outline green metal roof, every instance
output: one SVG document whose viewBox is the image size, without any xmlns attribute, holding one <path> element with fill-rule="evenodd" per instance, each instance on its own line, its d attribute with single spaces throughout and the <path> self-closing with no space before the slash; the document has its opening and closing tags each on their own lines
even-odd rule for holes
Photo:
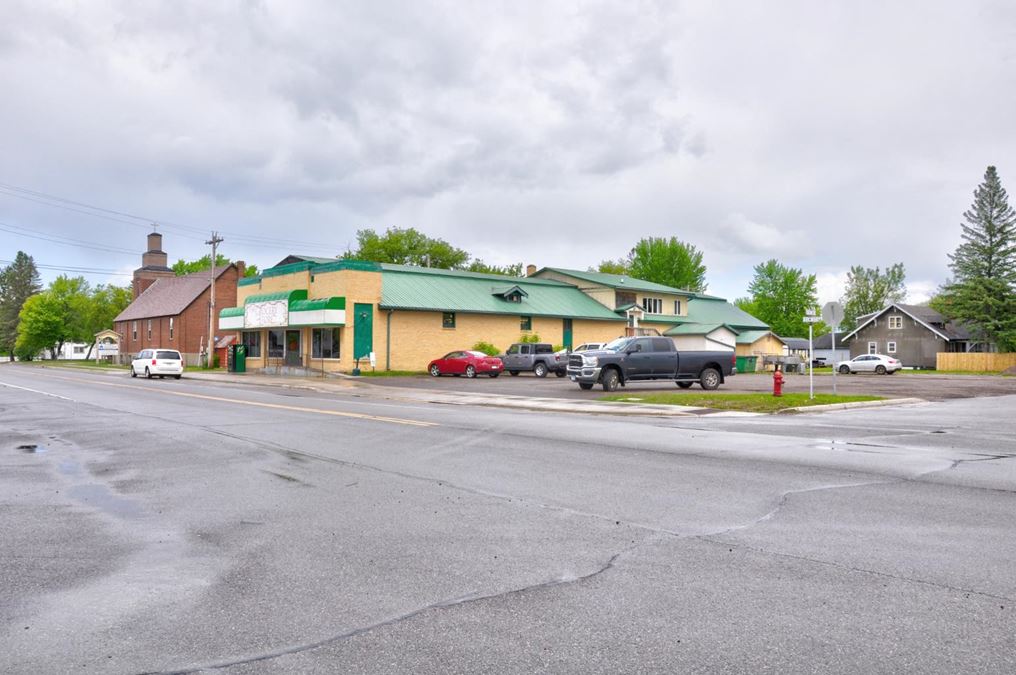
<svg viewBox="0 0 1016 675">
<path fill-rule="evenodd" d="M 670 336 L 689 335 L 707 335 L 719 328 L 726 328 L 736 334 L 738 334 L 737 330 L 726 324 L 711 324 L 689 323 L 685 323 L 676 326 L 664 332 L 664 335 Z"/>
<path fill-rule="evenodd" d="M 688 317 L 680 317 L 685 322 L 693 322 L 705 324 L 726 324 L 739 330 L 746 329 L 768 330 L 769 326 L 760 320 L 745 312 L 733 304 L 720 299 L 697 297 L 688 302 Z"/>
<path fill-rule="evenodd" d="M 294 302 L 307 299 L 307 290 L 303 289 L 292 289 L 294 290 L 272 292 L 252 295 L 246 298 L 245 304 L 257 303 L 282 300 L 287 300 L 291 306 Z"/>
<path fill-rule="evenodd" d="M 319 310 L 325 309 L 330 310 L 344 310 L 346 305 L 344 297 L 334 296 L 326 298 L 303 300 L 298 300 L 291 302 L 289 308 L 291 312 Z"/>
<path fill-rule="evenodd" d="M 242 278 L 238 280 L 238 286 L 244 286 L 257 284 L 261 282 L 262 277 L 259 275 L 255 276 Z"/>
<path fill-rule="evenodd" d="M 750 330 L 739 332 L 737 339 L 737 344 L 751 344 L 771 334 L 778 340 L 782 341 L 779 337 L 772 334 L 770 330 L 766 329 L 767 330 Z"/>
<path fill-rule="evenodd" d="M 383 264 L 381 308 L 400 309 L 576 318 L 617 321 L 624 320 L 609 309 L 571 285 L 551 280 L 507 277 L 496 275 Z M 492 293 L 493 289 L 509 279 L 527 293 L 519 302 L 510 302 Z"/>
<path fill-rule="evenodd" d="M 229 307 L 221 309 L 219 314 L 220 318 L 239 316 L 244 316 L 244 307 Z"/>
<path fill-rule="evenodd" d="M 562 268 L 546 267 L 536 272 L 537 276 L 543 271 L 549 271 L 572 277 L 576 279 L 617 289 L 626 289 L 636 291 L 645 291 L 681 295 L 691 297 L 701 297 L 701 294 L 627 276 L 606 273 L 574 270 Z"/>
</svg>

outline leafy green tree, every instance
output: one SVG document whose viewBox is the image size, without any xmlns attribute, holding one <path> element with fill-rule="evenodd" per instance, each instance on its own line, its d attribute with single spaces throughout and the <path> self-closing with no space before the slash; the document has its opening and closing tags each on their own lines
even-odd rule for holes
<svg viewBox="0 0 1016 675">
<path fill-rule="evenodd" d="M 211 257 L 209 253 L 197 260 L 187 261 L 180 259 L 170 267 L 177 276 L 182 276 L 209 270 Z M 216 267 L 219 268 L 227 266 L 233 262 L 220 253 L 216 255 Z M 257 276 L 259 271 L 256 265 L 250 265 L 245 268 L 244 277 L 250 277 Z"/>
<path fill-rule="evenodd" d="M 627 276 L 630 276 L 628 260 L 623 259 L 601 261 L 596 268 L 589 268 L 589 271 Z"/>
<path fill-rule="evenodd" d="M 0 271 L 0 353 L 7 353 L 13 361 L 15 354 L 15 346 L 17 339 L 20 312 L 26 300 L 41 290 L 40 278 L 33 258 L 22 251 L 18 251 L 12 263 Z"/>
<path fill-rule="evenodd" d="M 808 337 L 808 328 L 803 319 L 807 312 L 817 310 L 817 281 L 815 275 L 805 275 L 802 270 L 786 266 L 773 259 L 755 266 L 753 279 L 749 287 L 750 299 L 741 299 L 737 301 L 739 307 L 768 324 L 776 334 L 785 337 Z"/>
<path fill-rule="evenodd" d="M 983 181 L 974 192 L 974 201 L 971 208 L 963 213 L 962 242 L 950 257 L 954 278 L 943 290 L 936 303 L 950 319 L 964 324 L 975 338 L 996 343 L 1001 351 L 1016 350 L 1016 212 L 1009 204 L 1006 190 L 1002 186 L 995 167 L 988 166 Z"/>
<path fill-rule="evenodd" d="M 36 354 L 45 349 L 49 349 L 54 360 L 66 342 L 92 342 L 95 333 L 90 332 L 90 318 L 92 311 L 91 289 L 84 277 L 69 277 L 62 275 L 52 281 L 48 289 L 29 298 L 19 315 L 18 339 L 15 346 L 16 352 Z"/>
<path fill-rule="evenodd" d="M 898 263 L 882 271 L 879 267 L 867 268 L 860 266 L 852 266 L 848 274 L 847 286 L 842 301 L 844 308 L 843 327 L 854 326 L 857 317 L 880 310 L 888 304 L 901 302 L 906 298 L 905 277 L 905 269 L 903 263 Z"/>
<path fill-rule="evenodd" d="M 640 240 L 631 251 L 628 258 L 628 274 L 632 277 L 690 291 L 705 292 L 707 285 L 705 279 L 706 268 L 703 262 L 703 255 L 695 246 L 682 242 L 675 237 L 663 238 L 650 237 Z"/>
<path fill-rule="evenodd" d="M 450 269 L 463 269 L 469 261 L 469 254 L 440 239 L 431 238 L 413 228 L 390 228 L 381 236 L 371 229 L 365 229 L 357 232 L 358 247 L 343 254 L 343 258 L 385 263 L 401 264 Z"/>
<path fill-rule="evenodd" d="M 482 259 L 476 258 L 465 267 L 466 271 L 490 274 L 494 274 L 515 277 L 524 277 L 524 267 L 521 262 L 503 266 L 489 265 L 483 262 Z"/>
<path fill-rule="evenodd" d="M 128 306 L 132 300 L 131 288 L 111 285 L 99 285 L 91 293 L 88 319 L 89 349 L 85 359 L 90 359 L 95 345 L 94 335 L 101 331 L 112 327 L 114 318 Z"/>
</svg>

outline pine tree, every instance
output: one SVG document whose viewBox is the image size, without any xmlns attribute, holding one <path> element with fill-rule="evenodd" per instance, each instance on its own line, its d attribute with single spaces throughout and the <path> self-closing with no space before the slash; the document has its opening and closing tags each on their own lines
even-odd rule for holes
<svg viewBox="0 0 1016 675">
<path fill-rule="evenodd" d="M 0 353 L 8 353 L 13 361 L 14 349 L 17 338 L 20 312 L 26 300 L 41 290 L 40 278 L 33 258 L 19 250 L 14 261 L 0 273 Z"/>
<path fill-rule="evenodd" d="M 950 257 L 954 279 L 944 290 L 941 306 L 945 308 L 949 317 L 967 326 L 976 338 L 996 343 L 1003 350 L 1016 349 L 1016 211 L 1009 205 L 1006 191 L 1002 186 L 995 167 L 990 165 L 985 172 L 984 180 L 975 191 L 973 205 L 963 215 L 966 222 L 962 226 L 962 242 Z"/>
</svg>

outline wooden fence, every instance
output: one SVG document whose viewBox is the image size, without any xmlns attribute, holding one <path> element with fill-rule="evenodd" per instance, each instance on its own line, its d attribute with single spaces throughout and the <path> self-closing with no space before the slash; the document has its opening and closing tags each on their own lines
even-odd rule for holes
<svg viewBox="0 0 1016 675">
<path fill-rule="evenodd" d="M 951 370 L 985 372 L 999 372 L 1016 365 L 1016 353 L 964 353 L 938 352 L 936 362 L 937 370 Z"/>
</svg>

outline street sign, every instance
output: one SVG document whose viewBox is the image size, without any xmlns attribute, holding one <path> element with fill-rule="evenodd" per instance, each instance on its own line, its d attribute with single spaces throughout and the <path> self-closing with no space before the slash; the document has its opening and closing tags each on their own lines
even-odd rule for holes
<svg viewBox="0 0 1016 675">
<path fill-rule="evenodd" d="M 823 306 L 821 315 L 824 322 L 834 328 L 838 327 L 844 318 L 844 309 L 841 303 L 835 302 L 828 302 Z"/>
<path fill-rule="evenodd" d="M 814 316 L 805 316 L 803 319 L 804 323 L 812 324 L 821 322 L 823 319 L 822 317 Z"/>
</svg>

